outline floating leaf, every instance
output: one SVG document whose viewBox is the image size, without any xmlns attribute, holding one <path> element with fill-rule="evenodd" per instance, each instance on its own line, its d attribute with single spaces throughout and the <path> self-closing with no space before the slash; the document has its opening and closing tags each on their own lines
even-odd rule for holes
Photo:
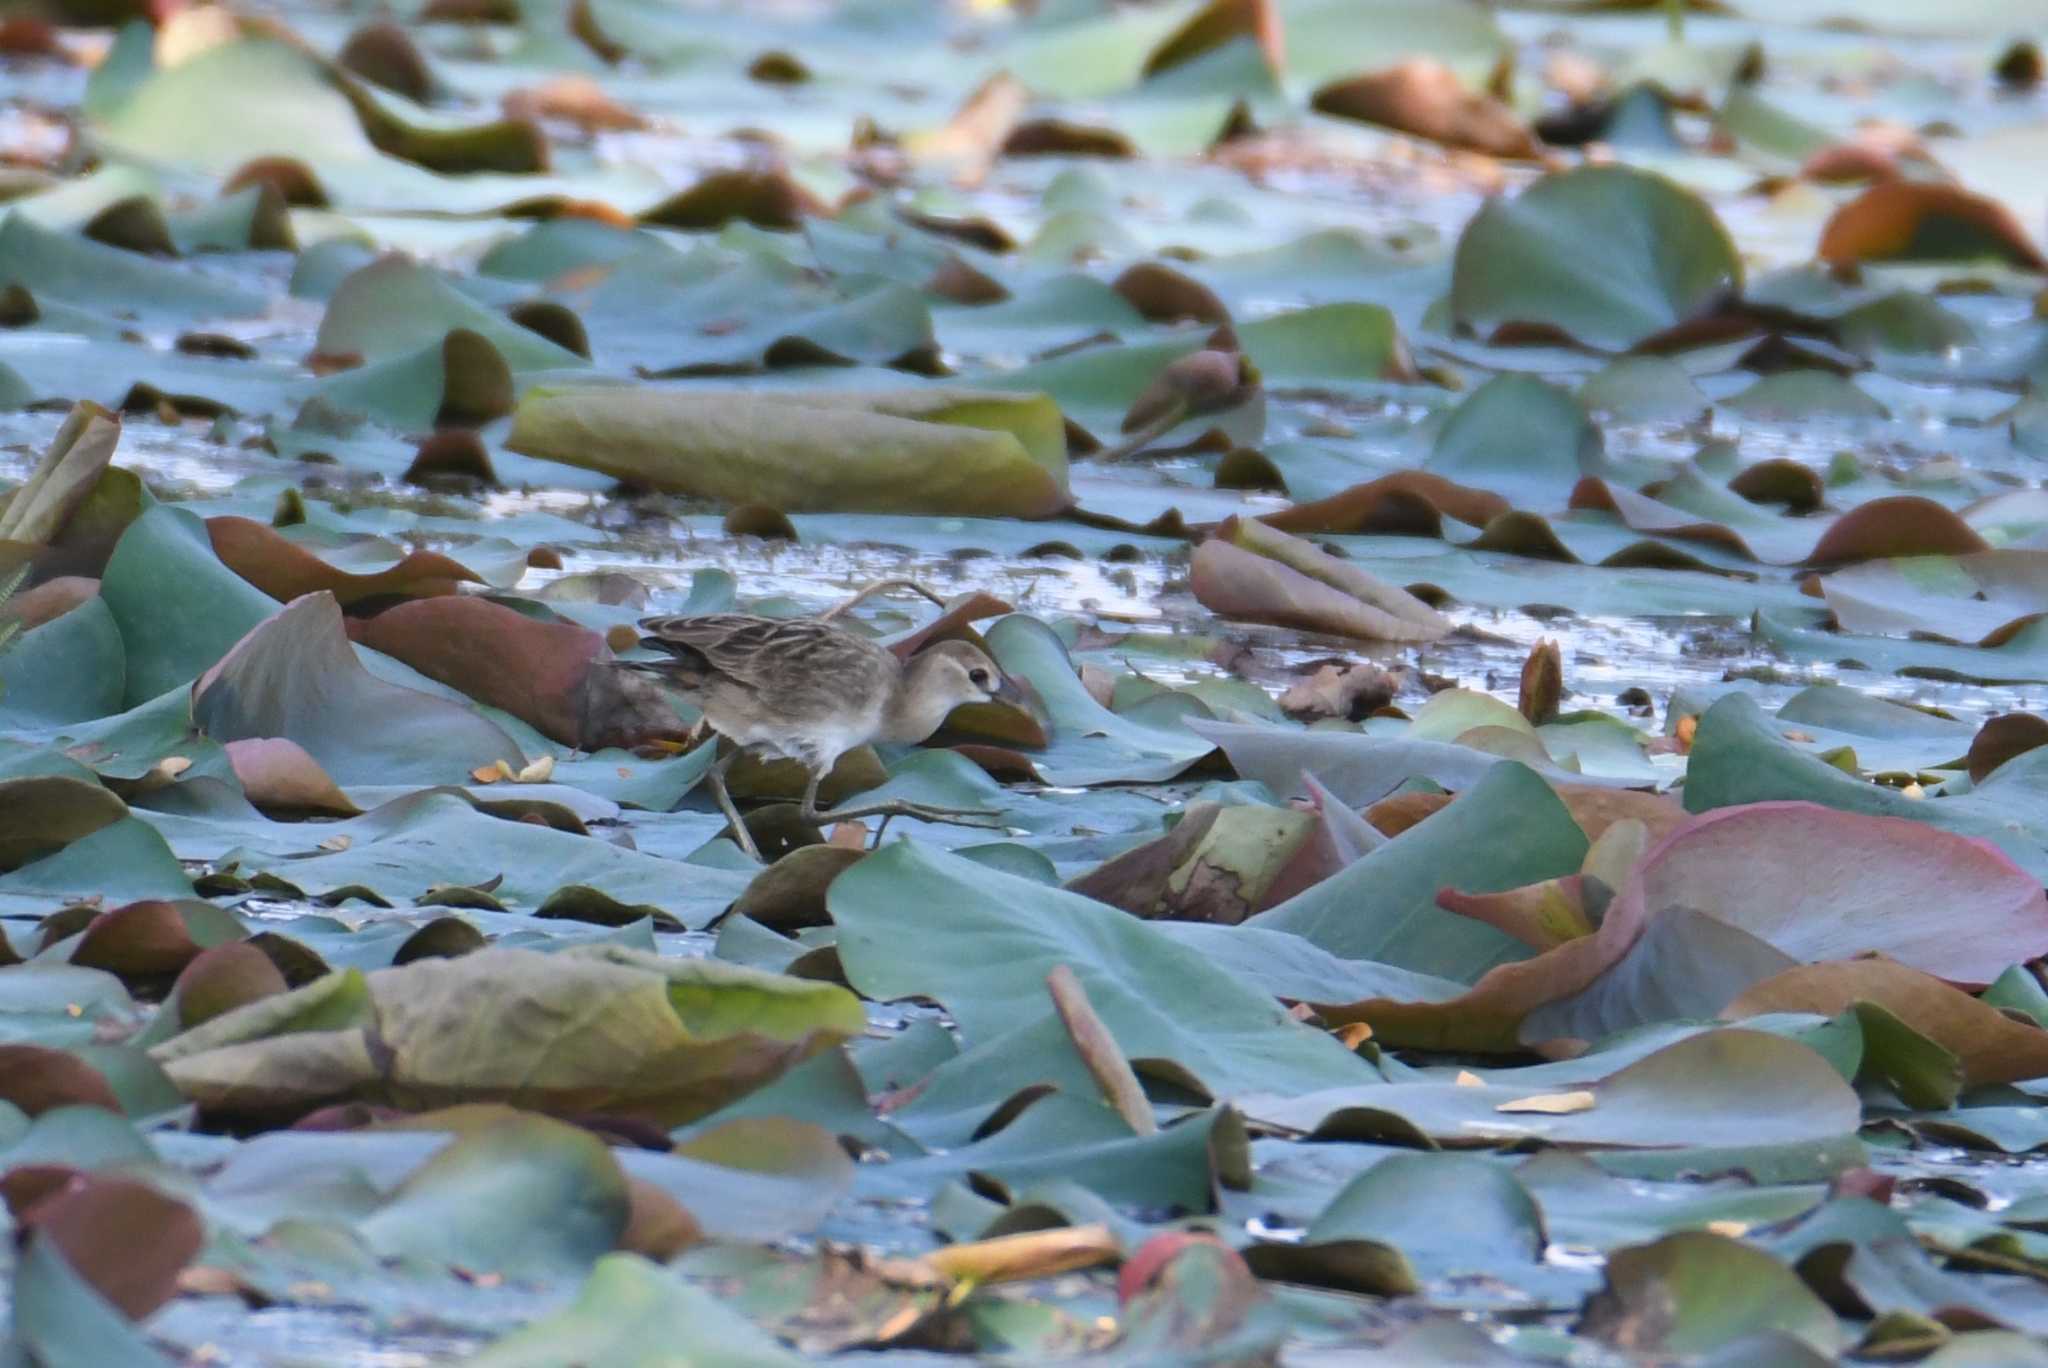
<svg viewBox="0 0 2048 1368">
<path fill-rule="evenodd" d="M 1731 241 L 1710 208 L 1692 194 L 1653 174 L 1619 166 L 1586 168 L 1545 176 L 1516 198 L 1490 201 L 1467 225 L 1458 242 L 1450 301 L 1458 322 L 1489 334 L 1516 327 L 1547 329 L 1591 346 L 1621 350 L 1713 311 L 1742 286 L 1742 272 Z"/>
<path fill-rule="evenodd" d="M 533 390 L 520 401 L 508 446 L 531 456 L 583 465 L 638 484 L 738 503 L 764 503 L 788 512 L 835 510 L 1047 517 L 1067 507 L 1064 437 L 1056 408 L 1044 398 L 942 391 L 862 394 L 782 392 L 773 395 L 589 388 Z"/>
<path fill-rule="evenodd" d="M 1436 640 L 1449 631 L 1449 622 L 1410 593 L 1259 521 L 1231 518 L 1195 551 L 1190 580 L 1196 597 L 1211 610 L 1228 616 L 1374 640 L 1410 642 Z"/>
<path fill-rule="evenodd" d="M 1875 185 L 1835 212 L 1823 230 L 1817 256 L 1834 265 L 1845 266 L 1867 261 L 1968 261 L 1993 257 L 2032 271 L 2048 270 L 2048 261 L 2002 204 L 1954 186 L 1928 181 L 1891 180 Z"/>
<path fill-rule="evenodd" d="M 288 1026 L 293 1009 L 333 990 L 327 980 L 229 1012 L 169 1041 L 155 1052 L 176 1085 L 210 1112 L 237 1116 L 290 1116 L 347 1097 L 421 1108 L 471 1101 L 497 1101 L 552 1112 L 616 1111 L 675 1124 L 708 1113 L 816 1052 L 863 1029 L 858 1004 L 843 990 L 704 960 L 675 960 L 599 947 L 548 954 L 497 947 L 454 959 L 426 959 L 363 977 L 367 994 L 358 1013 L 323 1028 Z"/>
<path fill-rule="evenodd" d="M 349 646 L 334 596 L 322 591 L 302 597 L 244 638 L 192 686 L 192 719 L 202 731 L 220 741 L 280 737 L 293 741 L 339 782 L 387 782 L 403 776 L 426 782 L 457 782 L 480 762 L 502 758 L 515 767 L 525 764 L 516 744 L 498 727 L 462 704 L 386 682 L 364 670 Z"/>
</svg>

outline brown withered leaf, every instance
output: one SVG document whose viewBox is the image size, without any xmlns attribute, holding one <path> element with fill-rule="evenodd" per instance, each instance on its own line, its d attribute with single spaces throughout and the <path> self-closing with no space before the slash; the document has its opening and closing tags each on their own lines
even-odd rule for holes
<svg viewBox="0 0 2048 1368">
<path fill-rule="evenodd" d="M 1646 792 L 1585 785 L 1558 784 L 1553 786 L 1591 842 L 1596 841 L 1618 820 L 1642 820 L 1654 845 L 1688 817 L 1683 807 L 1670 797 Z M 1413 793 L 1394 795 L 1373 805 L 1366 813 L 1367 820 L 1385 836 L 1396 836 L 1448 804 L 1454 795 Z"/>
<path fill-rule="evenodd" d="M 1291 717 L 1302 720 L 1328 717 L 1358 721 L 1391 703 L 1402 682 L 1400 676 L 1368 661 L 1343 664 L 1324 662 L 1310 675 L 1289 686 L 1278 698 L 1278 706 Z"/>
<path fill-rule="evenodd" d="M 1049 117 L 1020 122 L 1006 138 L 1001 151 L 1007 156 L 1077 156 L 1110 159 L 1130 159 L 1137 155 L 1137 148 L 1126 135 L 1108 127 L 1085 125 Z"/>
<path fill-rule="evenodd" d="M 691 230 L 714 230 L 739 219 L 767 229 L 786 231 L 797 228 L 804 216 L 825 212 L 825 205 L 780 168 L 763 170 L 740 169 L 711 172 L 693 185 L 641 213 L 641 222 L 655 226 Z"/>
<path fill-rule="evenodd" d="M 58 617 L 98 595 L 100 584 L 98 579 L 79 576 L 59 576 L 17 593 L 0 606 L 0 622 L 13 621 L 21 623 L 23 630 L 31 629 Z"/>
<path fill-rule="evenodd" d="M 1968 1087 L 2015 1082 L 2048 1076 L 2048 1030 L 2018 1022 L 1997 1008 L 1933 976 L 1878 954 L 1849 960 L 1796 966 L 1751 987 L 1721 1012 L 1723 1019 L 1737 1019 L 1777 1012 L 1801 1012 L 1832 1016 L 1864 1001 L 1879 1004 L 1922 1035 L 1959 1057 Z"/>
<path fill-rule="evenodd" d="M 201 947 L 193 941 L 177 905 L 167 900 L 142 900 L 105 911 L 93 920 L 72 950 L 70 963 L 111 972 L 132 985 L 174 977 L 200 953 Z"/>
<path fill-rule="evenodd" d="M 788 933 L 804 927 L 830 925 L 831 919 L 826 906 L 826 894 L 835 877 L 865 856 L 862 846 L 845 847 L 829 843 L 798 847 L 779 858 L 752 881 L 731 908 L 732 914 L 746 916 L 772 929 Z"/>
<path fill-rule="evenodd" d="M 1190 584 L 1198 601 L 1221 616 L 1381 641 L 1416 642 L 1437 640 L 1450 631 L 1449 621 L 1401 588 L 1382 581 L 1356 565 L 1258 521 L 1234 517 L 1217 527 L 1216 535 L 1197 548 L 1191 565 Z"/>
<path fill-rule="evenodd" d="M 1958 260 L 1990 255 L 2027 270 L 2048 271 L 2048 261 L 2004 204 L 1953 185 L 1927 181 L 1896 180 L 1877 183 L 1835 212 L 1824 228 L 1816 255 L 1830 265 L 1845 266 L 1867 261 L 1914 260 Z"/>
<path fill-rule="evenodd" d="M 204 949 L 185 966 L 174 984 L 171 999 L 175 1002 L 181 1027 L 188 1029 L 232 1009 L 287 990 L 289 986 L 282 972 L 261 949 L 244 941 L 231 941 Z"/>
<path fill-rule="evenodd" d="M 1310 104 L 1319 112 L 1381 125 L 1445 145 L 1505 158 L 1530 159 L 1541 155 L 1541 146 L 1526 122 L 1493 96 L 1469 90 L 1451 68 L 1436 59 L 1417 57 L 1371 73 L 1334 82 L 1315 91 Z"/>
<path fill-rule="evenodd" d="M 1196 322 L 1213 326 L 1231 322 L 1228 308 L 1210 288 L 1172 267 L 1156 262 L 1140 262 L 1127 268 L 1112 283 L 1112 288 L 1148 320 L 1165 323 Z"/>
<path fill-rule="evenodd" d="M 370 619 L 350 619 L 350 638 L 393 656 L 482 703 L 504 709 L 558 741 L 585 749 L 637 745 L 650 738 L 678 734 L 682 725 L 659 687 L 639 674 L 612 668 L 599 633 L 573 624 L 542 622 L 481 597 L 457 596 L 403 602 Z"/>
<path fill-rule="evenodd" d="M 338 816 L 354 816 L 362 812 L 306 750 L 288 737 L 237 739 L 225 745 L 231 765 L 249 801 L 263 811 L 301 816 L 314 813 Z"/>
<path fill-rule="evenodd" d="M 1373 533 L 1441 536 L 1444 515 L 1481 528 L 1511 508 L 1507 500 L 1495 493 L 1462 485 L 1428 471 L 1412 470 L 1391 473 L 1323 498 L 1259 517 L 1261 522 L 1291 533 Z"/>
<path fill-rule="evenodd" d="M 1277 76 L 1285 69 L 1284 24 L 1276 0 L 1212 0 L 1156 47 L 1146 60 L 1142 73 L 1147 79 L 1184 64 L 1239 38 L 1250 38 L 1257 42 L 1269 70 Z"/>
<path fill-rule="evenodd" d="M 1521 672 L 1518 695 L 1518 711 L 1533 725 L 1539 726 L 1555 719 L 1558 714 L 1563 692 L 1561 650 L 1558 642 L 1552 638 L 1537 641 L 1526 659 Z"/>
<path fill-rule="evenodd" d="M 197 1255 L 204 1238 L 202 1223 L 191 1207 L 138 1180 L 102 1173 L 90 1173 L 53 1165 L 13 1169 L 4 1179 L 4 1190 L 22 1240 L 51 1240 L 76 1274 L 130 1320 L 142 1320 L 176 1295 L 179 1272 Z"/>
<path fill-rule="evenodd" d="M 266 524 L 238 516 L 218 516 L 207 520 L 207 533 L 216 555 L 241 577 L 283 603 L 320 590 L 330 591 L 343 606 L 371 597 L 423 597 L 454 594 L 462 583 L 482 583 L 481 577 L 443 553 L 413 550 L 396 564 L 372 574 L 355 574 L 337 569 Z"/>
<path fill-rule="evenodd" d="M 584 76 L 569 75 L 556 77 L 538 85 L 516 89 L 503 97 L 502 108 L 507 118 L 552 119 L 575 125 L 586 133 L 641 130 L 649 126 L 647 118 L 612 97 L 599 82 Z"/>
<path fill-rule="evenodd" d="M 1077 1051 L 1109 1106 L 1140 1136 L 1156 1134 L 1158 1127 L 1154 1110 L 1127 1058 L 1090 1003 L 1084 986 L 1068 965 L 1059 964 L 1048 973 L 1047 986 L 1056 1011 Z"/>
<path fill-rule="evenodd" d="M 1930 499 L 1910 495 L 1884 497 L 1861 504 L 1835 521 L 1821 536 L 1806 559 L 1807 565 L 1834 565 L 1874 559 L 1924 555 L 1961 555 L 1990 549 L 1989 544 L 1954 512 Z"/>
<path fill-rule="evenodd" d="M 982 182 L 1031 103 L 1028 89 L 1007 72 L 999 72 L 979 85 L 941 127 L 904 138 L 903 148 L 916 161 L 940 166 L 950 171 L 956 183 L 971 186 Z"/>
<path fill-rule="evenodd" d="M 30 1044 L 0 1043 L 0 1098 L 32 1118 L 55 1107 L 77 1105 L 97 1106 L 120 1115 L 122 1107 L 105 1076 L 78 1056 L 65 1051 Z"/>
<path fill-rule="evenodd" d="M 2028 713 L 2006 713 L 1988 719 L 1973 738 L 1968 751 L 1968 772 L 1973 783 L 1981 782 L 2001 765 L 2017 756 L 2048 742 L 2048 720 Z"/>
<path fill-rule="evenodd" d="M 406 30 L 396 23 L 380 20 L 366 24 L 351 34 L 335 60 L 342 69 L 374 85 L 400 94 L 416 102 L 427 103 L 434 98 L 436 83 L 426 60 Z"/>
</svg>

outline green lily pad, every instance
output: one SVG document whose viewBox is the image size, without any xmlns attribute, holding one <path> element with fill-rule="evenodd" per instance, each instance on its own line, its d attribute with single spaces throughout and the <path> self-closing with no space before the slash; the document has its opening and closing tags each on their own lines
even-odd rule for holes
<svg viewBox="0 0 2048 1368">
<path fill-rule="evenodd" d="M 1548 175 L 1515 198 L 1491 201 L 1474 216 L 1459 239 L 1451 291 L 1451 308 L 1459 324 L 1490 334 L 1506 326 L 1548 328 L 1589 346 L 1619 351 L 1708 313 L 1742 288 L 1742 268 L 1726 230 L 1705 202 L 1662 177 L 1625 166 L 1585 168 Z"/>
<path fill-rule="evenodd" d="M 1366 1067 L 1332 1040 L 1290 1021 L 1275 1003 L 1129 915 L 1090 900 L 906 842 L 885 849 L 839 875 L 827 896 L 839 933 L 839 956 L 850 981 L 869 996 L 887 1000 L 914 994 L 945 1000 L 970 1042 L 990 1039 L 1047 1003 L 1045 975 L 1064 962 L 1076 973 L 1095 1009 L 1127 1057 L 1141 1064 L 1157 1060 L 1219 1097 L 1253 1086 L 1331 1086 L 1339 1079 L 1356 1079 Z M 1199 998 L 1202 1012 L 1183 1016 L 1162 1004 Z M 938 905 L 954 910 L 942 923 L 931 923 L 920 911 Z"/>
</svg>

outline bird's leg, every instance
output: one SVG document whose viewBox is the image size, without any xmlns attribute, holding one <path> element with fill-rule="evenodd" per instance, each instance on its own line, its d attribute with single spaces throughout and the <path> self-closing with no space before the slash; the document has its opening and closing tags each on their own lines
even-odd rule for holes
<svg viewBox="0 0 2048 1368">
<path fill-rule="evenodd" d="M 707 773 L 715 801 L 732 828 L 736 843 L 749 857 L 760 860 L 760 852 L 734 802 L 725 783 L 725 775 L 742 752 L 736 748 L 718 759 Z M 709 744 L 717 744 L 715 737 Z"/>
<path fill-rule="evenodd" d="M 814 815 L 814 819 L 822 824 L 880 816 L 885 818 L 908 817 L 926 821 L 997 830 L 1006 829 L 999 812 L 988 809 L 961 809 L 932 806 L 901 799 L 891 799 L 861 807 L 839 809 Z"/>
<path fill-rule="evenodd" d="M 824 775 L 824 770 L 814 765 L 809 768 L 806 786 L 800 804 L 800 817 L 808 824 L 822 826 L 826 820 L 825 816 L 819 812 L 816 805 L 819 791 Z"/>
</svg>

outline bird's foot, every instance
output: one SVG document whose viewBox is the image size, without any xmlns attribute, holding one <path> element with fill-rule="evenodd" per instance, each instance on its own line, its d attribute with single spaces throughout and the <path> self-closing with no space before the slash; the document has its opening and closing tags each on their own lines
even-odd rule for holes
<svg viewBox="0 0 2048 1368">
<path fill-rule="evenodd" d="M 898 817 L 906 817 L 926 821 L 994 830 L 1006 829 L 1000 813 L 995 810 L 948 808 L 895 799 L 855 808 L 845 808 L 824 812 L 806 810 L 803 816 L 821 826 L 878 816 L 886 821 Z"/>
</svg>

